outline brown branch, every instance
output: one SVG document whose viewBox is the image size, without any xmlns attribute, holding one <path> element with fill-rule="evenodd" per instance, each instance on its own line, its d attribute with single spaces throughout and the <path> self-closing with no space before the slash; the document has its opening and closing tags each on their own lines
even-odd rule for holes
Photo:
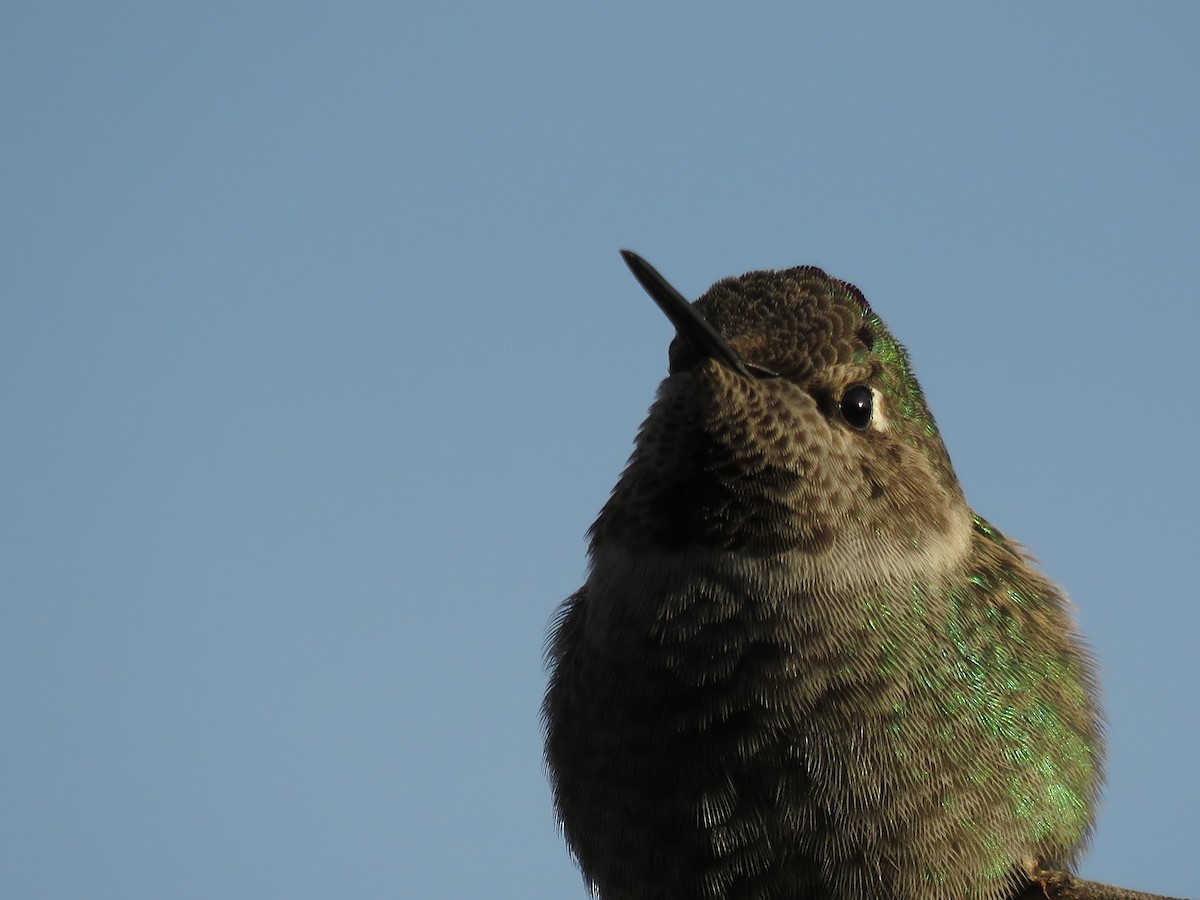
<svg viewBox="0 0 1200 900">
<path fill-rule="evenodd" d="M 1034 874 L 1034 883 L 1021 896 L 1020 900 L 1175 900 L 1175 899 L 1082 879 L 1065 872 L 1044 870 Z"/>
</svg>

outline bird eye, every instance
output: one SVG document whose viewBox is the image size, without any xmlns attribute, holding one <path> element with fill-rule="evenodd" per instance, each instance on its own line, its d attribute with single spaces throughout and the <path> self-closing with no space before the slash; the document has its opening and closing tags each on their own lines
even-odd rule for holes
<svg viewBox="0 0 1200 900">
<path fill-rule="evenodd" d="M 870 425 L 873 411 L 873 395 L 871 389 L 862 384 L 849 387 L 843 395 L 839 405 L 840 410 L 846 422 L 856 430 L 864 430 Z"/>
</svg>

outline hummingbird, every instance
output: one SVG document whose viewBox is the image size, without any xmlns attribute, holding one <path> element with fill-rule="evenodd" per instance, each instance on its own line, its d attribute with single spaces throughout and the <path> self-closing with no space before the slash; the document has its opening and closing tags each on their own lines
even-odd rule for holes
<svg viewBox="0 0 1200 900">
<path fill-rule="evenodd" d="M 667 370 L 625 469 L 590 530 L 586 583 L 559 607 L 547 641 L 548 685 L 542 707 L 546 757 L 558 820 L 590 890 L 604 900 L 1002 900 L 1018 895 L 1039 871 L 1073 866 L 1091 836 L 1105 753 L 1097 672 L 1062 591 L 1036 568 L 1023 548 L 970 508 L 905 351 L 857 288 L 812 266 L 750 273 L 718 282 L 691 304 L 639 255 L 622 250 L 625 263 L 675 327 Z"/>
</svg>

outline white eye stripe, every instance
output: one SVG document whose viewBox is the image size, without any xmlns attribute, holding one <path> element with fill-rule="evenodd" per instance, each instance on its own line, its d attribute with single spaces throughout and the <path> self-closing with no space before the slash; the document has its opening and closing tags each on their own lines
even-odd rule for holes
<svg viewBox="0 0 1200 900">
<path fill-rule="evenodd" d="M 884 397 L 880 391 L 876 388 L 872 386 L 871 390 L 873 398 L 873 413 L 869 427 L 882 432 L 887 432 L 890 428 L 890 423 L 886 415 L 885 408 Z"/>
</svg>

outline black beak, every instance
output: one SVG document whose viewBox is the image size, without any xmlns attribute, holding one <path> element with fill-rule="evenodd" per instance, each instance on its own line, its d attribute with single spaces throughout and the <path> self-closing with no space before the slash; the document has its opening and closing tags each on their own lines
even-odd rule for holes
<svg viewBox="0 0 1200 900">
<path fill-rule="evenodd" d="M 747 378 L 754 377 L 745 363 L 714 328 L 706 322 L 688 301 L 664 279 L 662 275 L 640 256 L 628 250 L 620 250 L 622 257 L 641 285 L 673 324 L 678 334 L 703 358 L 713 358 L 731 370 Z"/>
</svg>

